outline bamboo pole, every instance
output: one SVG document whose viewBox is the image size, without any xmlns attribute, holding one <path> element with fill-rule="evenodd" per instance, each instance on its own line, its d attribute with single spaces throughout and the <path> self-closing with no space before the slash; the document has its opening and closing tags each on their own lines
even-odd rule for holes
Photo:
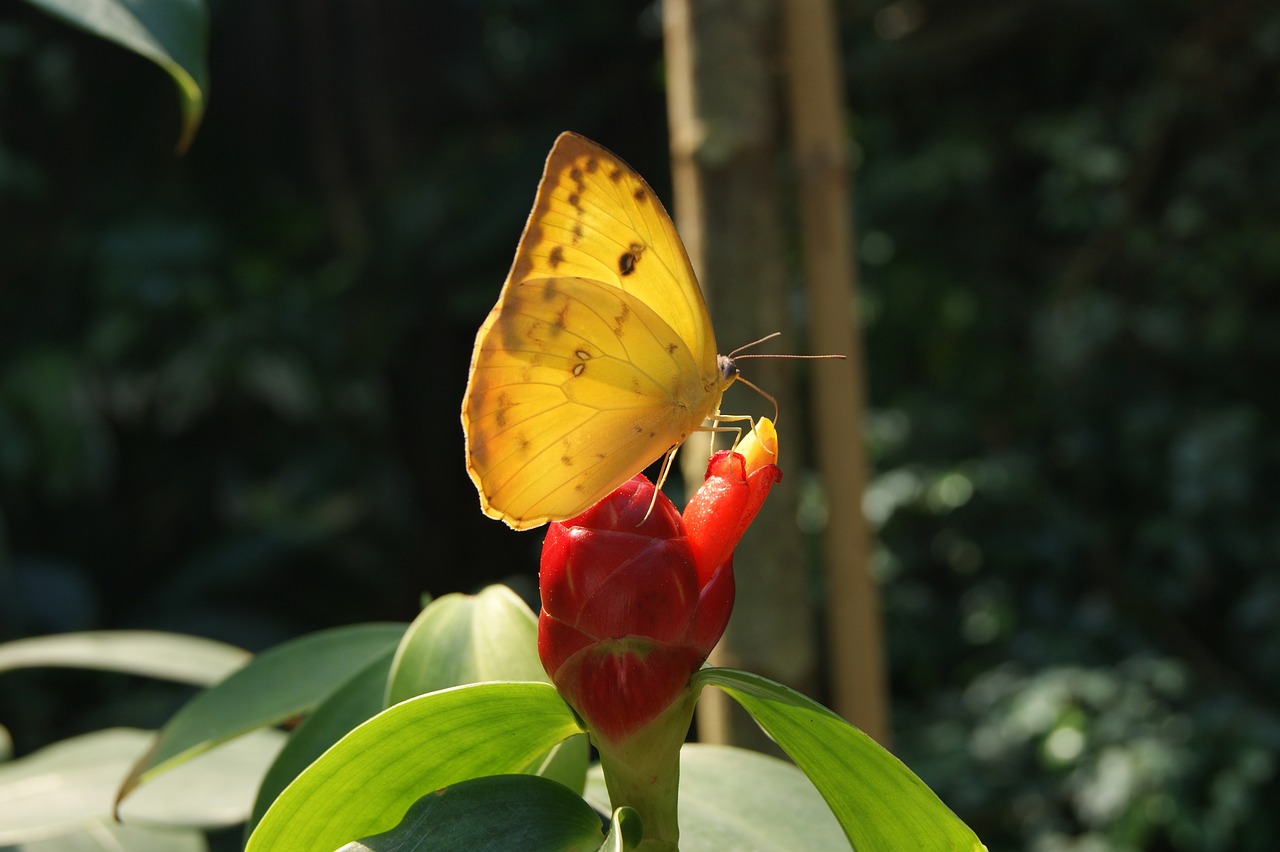
<svg viewBox="0 0 1280 852">
<path fill-rule="evenodd" d="M 711 307 L 718 341 L 725 350 L 784 327 L 786 269 L 777 172 L 776 0 L 662 0 L 676 221 Z M 745 668 L 812 694 L 816 681 L 817 651 L 799 533 L 795 523 L 798 477 L 784 475 L 734 555 L 737 597 L 730 626 L 712 657 L 713 663 Z M 705 742 L 731 743 L 776 752 L 757 726 L 718 690 L 706 690 L 698 709 L 699 738 Z M 792 407 L 793 364 L 779 361 L 751 361 L 748 376 L 778 397 L 783 412 Z M 731 389 L 721 407 L 727 413 L 773 414 L 772 407 L 745 390 Z M 705 471 L 706 445 L 691 441 L 680 452 L 687 482 L 700 485 Z M 785 472 L 804 438 L 782 426 L 781 463 Z"/>
<path fill-rule="evenodd" d="M 868 474 L 864 440 L 865 390 L 861 335 L 854 311 L 858 277 L 853 253 L 852 186 L 844 126 L 844 111 L 836 23 L 830 0 L 783 0 L 783 25 L 790 94 L 792 144 L 799 184 L 804 263 L 809 289 L 814 352 L 847 353 L 848 361 L 829 363 L 814 371 L 819 462 L 825 474 L 830 513 L 826 542 L 827 617 L 833 709 L 885 746 L 891 744 L 879 594 L 869 570 L 871 539 L 861 504 Z"/>
</svg>

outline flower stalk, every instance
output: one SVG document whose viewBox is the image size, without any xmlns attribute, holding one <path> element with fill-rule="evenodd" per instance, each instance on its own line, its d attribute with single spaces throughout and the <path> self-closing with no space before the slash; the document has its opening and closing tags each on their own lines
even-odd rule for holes
<svg viewBox="0 0 1280 852">
<path fill-rule="evenodd" d="M 762 419 L 735 452 L 721 451 L 711 457 L 703 486 L 693 495 L 683 515 L 644 476 L 637 476 L 577 518 L 550 526 L 544 543 L 540 571 L 539 655 L 558 690 L 585 722 L 596 745 L 613 805 L 635 807 L 644 822 L 643 850 L 675 850 L 678 842 L 677 805 L 680 749 L 690 725 L 695 699 L 688 682 L 725 631 L 734 600 L 733 550 L 778 478 L 776 434 L 770 421 Z"/>
</svg>

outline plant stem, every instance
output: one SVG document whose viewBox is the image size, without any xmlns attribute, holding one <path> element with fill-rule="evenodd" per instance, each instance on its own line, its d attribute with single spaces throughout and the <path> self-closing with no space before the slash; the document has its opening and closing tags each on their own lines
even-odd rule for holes
<svg viewBox="0 0 1280 852">
<path fill-rule="evenodd" d="M 641 730 L 621 742 L 603 742 L 593 734 L 592 739 L 600 754 L 601 764 L 612 807 L 630 806 L 640 814 L 644 828 L 643 840 L 637 848 L 643 852 L 677 852 L 679 836 L 678 815 L 679 759 L 681 749 L 690 726 L 696 695 L 690 690 Z"/>
</svg>

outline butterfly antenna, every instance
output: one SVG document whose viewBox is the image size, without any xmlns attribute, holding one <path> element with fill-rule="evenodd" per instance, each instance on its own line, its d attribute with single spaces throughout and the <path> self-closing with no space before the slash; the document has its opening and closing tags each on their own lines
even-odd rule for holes
<svg viewBox="0 0 1280 852">
<path fill-rule="evenodd" d="M 807 360 L 834 359 L 845 360 L 847 356 L 840 354 L 803 355 L 793 354 L 765 354 L 767 353 L 742 355 L 738 354 L 745 350 L 777 337 L 781 336 L 781 332 L 774 332 L 751 342 L 745 344 L 730 352 L 727 358 L 732 360 L 759 358 L 800 359 Z"/>
<path fill-rule="evenodd" d="M 841 354 L 754 354 L 730 356 L 733 360 L 756 359 L 766 358 L 773 359 L 788 359 L 821 360 L 828 359 L 846 360 L 848 356 Z"/>
<path fill-rule="evenodd" d="M 794 359 L 810 360 L 831 359 L 845 360 L 847 356 L 839 354 L 809 355 L 783 354 L 755 354 L 739 355 L 746 349 L 750 348 L 779 336 L 782 332 L 775 332 L 770 334 L 735 349 L 726 357 L 731 361 L 756 358 Z M 777 399 L 738 373 L 735 380 L 748 386 L 773 404 L 775 411 L 775 424 L 779 417 L 779 407 Z"/>
<path fill-rule="evenodd" d="M 774 332 L 765 336 L 741 346 L 729 353 L 728 358 L 732 360 L 745 350 L 777 337 L 781 336 L 781 332 Z M 744 356 L 747 357 L 763 357 L 761 356 Z"/>
</svg>

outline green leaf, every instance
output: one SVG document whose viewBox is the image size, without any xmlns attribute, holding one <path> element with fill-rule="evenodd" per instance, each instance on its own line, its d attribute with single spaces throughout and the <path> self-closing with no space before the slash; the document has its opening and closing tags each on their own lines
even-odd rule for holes
<svg viewBox="0 0 1280 852">
<path fill-rule="evenodd" d="M 116 43 L 156 63 L 172 77 L 178 86 L 183 115 L 183 128 L 178 147 L 179 152 L 188 149 L 202 118 L 207 88 L 207 47 L 208 15 L 204 0 L 26 0 L 32 5 L 78 28 Z"/>
<path fill-rule="evenodd" d="M 723 746 L 687 744 L 681 749 L 679 802 L 680 848 L 686 852 L 697 852 L 727 849 L 750 849 L 759 852 L 788 852 L 795 849 L 834 850 L 849 848 L 843 830 L 812 783 L 796 766 L 776 758 L 743 749 Z M 594 765 L 589 774 L 586 797 L 600 812 L 608 813 L 611 805 L 599 764 Z"/>
<path fill-rule="evenodd" d="M 59 742 L 0 767 L 0 844 L 30 841 L 69 834 L 111 819 L 116 790 L 132 765 L 153 742 L 153 733 L 131 729 L 109 729 Z M 166 777 L 165 783 L 148 786 L 121 811 L 124 821 L 156 824 L 215 827 L 238 823 L 247 815 L 255 786 L 284 740 L 278 731 L 263 731 L 211 751 Z"/>
<path fill-rule="evenodd" d="M 554 744 L 582 732 L 573 714 L 552 686 L 542 683 L 483 683 L 434 692 L 397 704 L 352 731 L 303 772 L 274 802 L 249 840 L 248 851 L 328 852 L 352 840 L 388 830 L 397 824 L 412 804 L 426 793 L 476 777 L 523 772 Z"/>
<path fill-rule="evenodd" d="M 828 709 L 786 687 L 753 674 L 725 668 L 708 667 L 694 674 L 694 688 L 715 684 L 739 702 L 800 767 L 824 797 L 855 850 L 867 851 L 890 849 L 933 850 L 984 850 L 982 842 L 934 793 L 897 758 Z"/>
<path fill-rule="evenodd" d="M 530 766 L 529 771 L 540 776 L 556 781 L 580 794 L 585 786 L 590 754 L 590 744 L 586 733 L 570 738 L 556 745 L 536 763 Z"/>
<path fill-rule="evenodd" d="M 65 740 L 0 766 L 0 844 L 36 840 L 77 831 L 84 825 L 110 816 L 116 789 L 134 761 L 150 746 L 154 736 L 149 732 L 131 729 L 109 729 Z"/>
<path fill-rule="evenodd" d="M 388 705 L 425 693 L 463 684 L 496 681 L 550 682 L 537 653 L 537 619 L 530 609 L 508 586 L 492 585 L 475 595 L 450 594 L 431 602 L 410 626 L 398 650 L 387 687 Z M 537 772 L 581 793 L 585 783 L 589 746 L 585 735 L 556 745 Z"/>
<path fill-rule="evenodd" d="M 450 594 L 431 602 L 408 629 L 396 655 L 387 689 L 387 706 L 412 697 L 452 686 L 489 681 L 549 681 L 537 653 L 537 620 L 527 605 L 508 587 L 494 584 L 475 595 Z"/>
<path fill-rule="evenodd" d="M 119 810 L 122 821 L 176 827 L 197 827 L 218 828 L 235 825 L 244 821 L 250 812 L 258 785 L 286 741 L 286 734 L 276 729 L 262 729 L 222 744 L 175 768 L 161 777 L 141 787 Z"/>
<path fill-rule="evenodd" d="M 281 791 L 332 745 L 349 732 L 384 709 L 383 700 L 393 653 L 389 651 L 357 673 L 314 709 L 295 730 L 262 781 L 246 829 L 246 838 Z"/>
<path fill-rule="evenodd" d="M 641 842 L 643 838 L 643 830 L 642 821 L 638 812 L 631 807 L 620 807 L 613 812 L 604 844 L 600 848 L 600 852 L 623 852 L 636 848 Z"/>
<path fill-rule="evenodd" d="M 380 656 L 387 654 L 405 632 L 403 624 L 364 624 L 313 633 L 264 652 L 217 685 L 199 694 L 184 706 L 164 726 L 152 752 L 137 764 L 118 794 L 122 801 L 135 787 L 215 745 L 259 728 L 278 724 L 312 709 L 355 673 Z"/>
<path fill-rule="evenodd" d="M 59 836 L 45 840 L 26 843 L 13 847 L 5 847 L 13 852 L 119 852 L 124 849 L 130 852 L 207 852 L 208 846 L 203 831 L 190 829 L 180 830 L 122 825 L 106 819 L 91 824 L 79 832 Z"/>
<path fill-rule="evenodd" d="M 121 672 L 205 686 L 218 682 L 246 664 L 252 656 L 248 652 L 230 645 L 203 638 L 179 634 L 145 631 L 101 631 L 53 635 L 19 640 L 0 645 L 0 671 L 34 667 L 73 667 Z"/>
<path fill-rule="evenodd" d="M 575 793 L 562 785 L 534 775 L 502 775 L 463 781 L 419 798 L 394 829 L 344 846 L 339 852 L 409 852 L 426 849 L 459 849 L 500 852 L 516 849 L 529 852 L 600 849 L 603 838 L 598 814 Z"/>
</svg>

